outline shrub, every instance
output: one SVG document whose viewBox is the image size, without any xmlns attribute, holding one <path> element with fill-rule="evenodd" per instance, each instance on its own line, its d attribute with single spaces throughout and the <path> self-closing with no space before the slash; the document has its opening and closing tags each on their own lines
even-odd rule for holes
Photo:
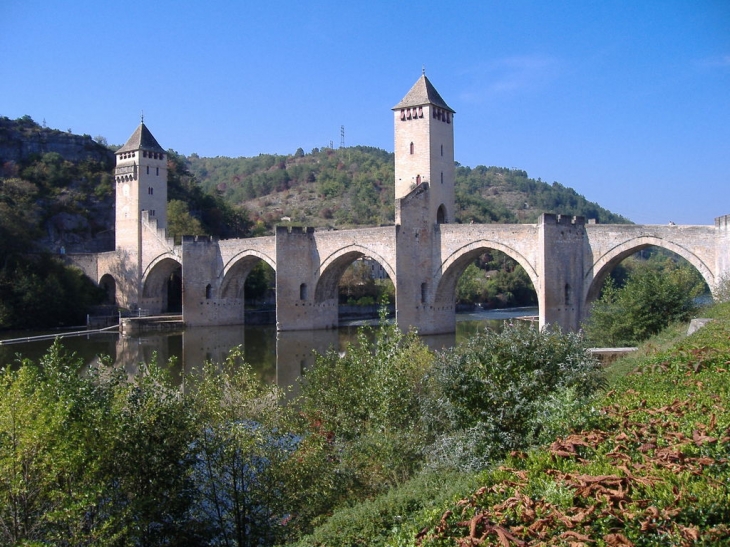
<svg viewBox="0 0 730 547">
<path fill-rule="evenodd" d="M 660 269 L 648 266 L 633 269 L 625 285 L 619 289 L 610 278 L 608 279 L 599 300 L 594 303 L 589 318 L 584 325 L 588 339 L 596 345 L 612 347 L 626 345 L 635 345 L 666 328 L 671 323 L 688 320 L 696 309 L 695 298 L 701 294 L 703 287 L 697 283 L 697 274 L 689 268 L 676 266 Z"/>
<path fill-rule="evenodd" d="M 427 381 L 427 396 L 424 400 L 424 417 L 429 428 L 438 437 L 428 450 L 430 465 L 467 469 L 481 469 L 510 450 L 521 449 L 540 439 L 543 429 L 553 433 L 564 417 L 564 406 L 579 407 L 602 383 L 599 364 L 587 351 L 581 337 L 575 334 L 549 330 L 540 331 L 531 327 L 507 325 L 501 333 L 481 331 L 465 344 L 439 354 Z"/>
</svg>

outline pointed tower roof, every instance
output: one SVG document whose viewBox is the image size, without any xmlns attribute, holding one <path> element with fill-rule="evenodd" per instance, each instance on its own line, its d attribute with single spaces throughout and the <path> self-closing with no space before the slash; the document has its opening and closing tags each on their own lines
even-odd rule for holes
<svg viewBox="0 0 730 547">
<path fill-rule="evenodd" d="M 406 95 L 393 109 L 394 110 L 416 106 L 421 106 L 427 104 L 431 104 L 449 111 L 455 113 L 453 109 L 447 105 L 443 99 L 425 75 L 424 72 Z"/>
<path fill-rule="evenodd" d="M 135 150 L 144 150 L 154 152 L 165 153 L 165 151 L 159 144 L 144 123 L 142 122 L 124 145 L 117 152 L 117 154 Z"/>
</svg>

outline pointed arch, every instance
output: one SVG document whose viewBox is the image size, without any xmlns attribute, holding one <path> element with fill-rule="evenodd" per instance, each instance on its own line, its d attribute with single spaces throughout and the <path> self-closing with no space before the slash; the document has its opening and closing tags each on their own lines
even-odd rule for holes
<svg viewBox="0 0 730 547">
<path fill-rule="evenodd" d="M 447 222 L 447 213 L 446 208 L 444 204 L 441 204 L 438 209 L 437 211 L 436 220 L 437 224 L 446 224 Z"/>
<path fill-rule="evenodd" d="M 689 249 L 665 239 L 654 236 L 639 236 L 619 243 L 596 259 L 590 269 L 586 272 L 584 285 L 585 289 L 584 299 L 585 303 L 589 304 L 598 298 L 604 282 L 612 269 L 625 259 L 639 251 L 654 246 L 668 250 L 685 259 L 697 270 L 710 288 L 715 287 L 715 277 L 711 269 L 702 259 Z"/>
</svg>

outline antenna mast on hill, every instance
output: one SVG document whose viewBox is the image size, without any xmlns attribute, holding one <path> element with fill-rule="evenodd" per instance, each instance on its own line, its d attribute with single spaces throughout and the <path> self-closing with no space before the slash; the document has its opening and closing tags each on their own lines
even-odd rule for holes
<svg viewBox="0 0 730 547">
<path fill-rule="evenodd" d="M 345 146 L 345 130 L 344 125 L 341 125 L 341 133 L 340 148 L 346 147 Z"/>
</svg>

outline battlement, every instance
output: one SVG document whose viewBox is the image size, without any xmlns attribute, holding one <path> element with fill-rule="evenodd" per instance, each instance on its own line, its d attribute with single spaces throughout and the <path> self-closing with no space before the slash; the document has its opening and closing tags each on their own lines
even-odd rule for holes
<svg viewBox="0 0 730 547">
<path fill-rule="evenodd" d="M 184 235 L 186 236 L 182 236 L 182 244 L 194 244 L 198 243 L 203 244 L 213 243 L 219 240 L 214 236 L 200 236 L 198 235 L 194 236 L 188 235 Z"/>
<path fill-rule="evenodd" d="M 311 234 L 315 231 L 313 227 L 290 226 L 286 226 L 276 225 L 276 234 Z"/>
<path fill-rule="evenodd" d="M 726 231 L 730 231 L 730 215 L 726 215 L 715 218 L 715 227 L 722 230 Z"/>
<path fill-rule="evenodd" d="M 572 216 L 548 213 L 545 213 L 540 216 L 538 223 L 539 225 L 548 224 L 568 226 L 573 225 L 586 225 L 586 218 L 582 216 Z"/>
</svg>

